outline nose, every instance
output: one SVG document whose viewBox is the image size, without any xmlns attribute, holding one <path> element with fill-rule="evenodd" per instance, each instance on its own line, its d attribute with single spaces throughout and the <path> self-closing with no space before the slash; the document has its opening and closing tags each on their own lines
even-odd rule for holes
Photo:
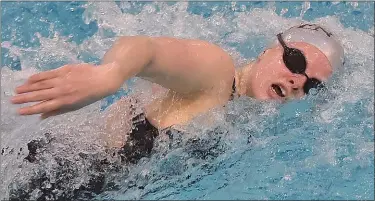
<svg viewBox="0 0 375 201">
<path fill-rule="evenodd" d="M 303 87 L 305 83 L 307 78 L 303 75 L 296 74 L 294 75 L 290 77 L 289 77 L 288 81 L 289 83 L 289 87 L 290 87 L 292 92 L 296 93 L 297 92 L 303 92 Z"/>
</svg>

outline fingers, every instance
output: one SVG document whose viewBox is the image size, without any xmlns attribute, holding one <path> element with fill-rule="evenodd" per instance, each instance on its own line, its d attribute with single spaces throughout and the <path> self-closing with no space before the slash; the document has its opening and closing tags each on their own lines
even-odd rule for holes
<svg viewBox="0 0 375 201">
<path fill-rule="evenodd" d="M 57 77 L 58 77 L 59 73 L 59 71 L 62 69 L 56 69 L 48 71 L 47 71 L 35 74 L 29 77 L 28 81 L 26 81 L 30 84 L 44 80 L 51 79 Z"/>
<path fill-rule="evenodd" d="M 54 100 L 50 100 L 39 103 L 34 105 L 19 109 L 18 112 L 21 115 L 30 115 L 44 113 L 48 113 L 48 112 L 56 110 L 61 107 L 61 103 L 59 99 L 52 99 Z"/>
<path fill-rule="evenodd" d="M 21 94 L 21 93 L 25 93 L 35 91 L 47 89 L 53 88 L 53 87 L 55 84 L 55 79 L 51 79 L 53 80 L 48 80 L 40 81 L 35 83 L 29 84 L 31 83 L 27 83 L 16 88 L 16 93 Z"/>
<path fill-rule="evenodd" d="M 53 89 L 49 89 L 43 90 L 35 91 L 28 93 L 15 96 L 11 99 L 12 103 L 15 104 L 20 104 L 24 103 L 40 101 L 49 100 L 54 98 L 58 95 L 58 91 L 54 88 Z"/>
</svg>

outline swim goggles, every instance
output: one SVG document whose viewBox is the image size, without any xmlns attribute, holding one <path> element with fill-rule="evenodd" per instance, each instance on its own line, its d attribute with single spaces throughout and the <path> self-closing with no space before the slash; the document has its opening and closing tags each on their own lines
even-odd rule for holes
<svg viewBox="0 0 375 201">
<path fill-rule="evenodd" d="M 292 73 L 304 75 L 307 79 L 303 87 L 304 93 L 307 94 L 309 93 L 310 89 L 314 88 L 318 90 L 325 88 L 322 82 L 319 80 L 315 78 L 311 78 L 305 73 L 307 64 L 306 59 L 302 52 L 298 49 L 289 47 L 287 46 L 282 38 L 281 33 L 277 35 L 277 37 L 279 42 L 282 46 L 284 50 L 283 55 L 283 61 L 285 65 Z"/>
</svg>

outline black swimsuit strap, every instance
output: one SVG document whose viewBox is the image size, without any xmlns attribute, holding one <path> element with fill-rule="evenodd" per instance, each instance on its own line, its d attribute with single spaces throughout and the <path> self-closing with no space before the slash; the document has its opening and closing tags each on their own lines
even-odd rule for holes
<svg viewBox="0 0 375 201">
<path fill-rule="evenodd" d="M 230 98 L 230 100 L 233 100 L 234 99 L 234 95 L 236 91 L 236 87 L 235 78 L 233 80 L 232 88 L 232 92 Z"/>
</svg>

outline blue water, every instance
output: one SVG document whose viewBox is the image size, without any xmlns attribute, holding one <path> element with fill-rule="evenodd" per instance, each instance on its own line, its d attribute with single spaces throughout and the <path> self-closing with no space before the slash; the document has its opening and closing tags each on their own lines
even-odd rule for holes
<svg viewBox="0 0 375 201">
<path fill-rule="evenodd" d="M 91 36 L 98 31 L 98 25 L 94 20 L 87 24 L 83 22 L 82 15 L 85 9 L 82 6 L 86 4 L 82 1 L 78 2 L 1 2 L 2 15 L 1 28 L 2 32 L 1 41 L 11 41 L 15 45 L 26 48 L 40 45 L 38 39 L 35 35 L 36 31 L 44 37 L 53 37 L 55 31 L 64 36 L 70 36 L 71 41 L 79 44 Z M 311 2 L 311 7 L 307 10 L 302 19 L 310 21 L 318 17 L 335 15 L 339 17 L 340 22 L 346 27 L 350 27 L 367 31 L 374 26 L 374 10 L 372 2 L 360 2 L 355 9 L 349 3 L 341 2 L 334 4 L 331 2 L 322 2 Z M 229 9 L 231 2 L 207 2 L 203 4 L 200 2 L 190 2 L 187 10 L 190 13 L 207 17 L 211 16 L 213 12 L 223 12 L 227 15 L 232 15 L 237 12 L 244 12 L 240 10 L 234 12 Z M 303 2 L 276 2 L 276 13 L 280 14 L 281 10 L 286 8 L 289 9 L 283 16 L 288 18 L 299 17 L 301 11 Z M 264 8 L 269 3 L 260 1 L 258 2 L 237 2 L 235 8 L 239 9 L 242 6 L 246 6 L 246 11 L 256 8 Z M 149 4 L 152 2 L 133 2 L 131 8 L 126 10 L 122 9 L 123 12 L 138 14 L 144 4 Z M 6 57 L 7 49 L 2 48 L 2 66 L 12 65 L 16 69 L 20 69 L 20 65 Z M 94 59 L 84 59 L 85 62 L 99 62 L 99 58 Z M 212 7 L 217 7 L 217 10 L 212 11 Z M 53 29 L 49 28 L 52 23 L 54 25 Z M 48 68 L 59 67 L 57 66 L 52 66 Z"/>
<path fill-rule="evenodd" d="M 177 13 L 185 14 L 188 18 L 178 19 L 187 24 L 181 36 L 201 38 L 219 43 L 229 50 L 238 53 L 240 58 L 253 58 L 262 51 L 272 35 L 264 30 L 271 30 L 275 33 L 294 20 L 331 22 L 337 19 L 339 25 L 332 27 L 333 31 L 340 30 L 339 36 L 344 40 L 347 60 L 346 72 L 336 75 L 330 92 L 323 97 L 313 97 L 279 106 L 268 105 L 234 103 L 229 107 L 232 114 L 232 120 L 222 124 L 219 128 L 225 130 L 230 127 L 230 132 L 218 132 L 214 137 L 202 132 L 202 136 L 208 140 L 206 146 L 217 152 L 217 155 L 203 159 L 196 156 L 193 152 L 205 148 L 199 147 L 189 148 L 188 143 L 183 143 L 182 148 L 173 143 L 170 149 L 160 149 L 162 153 L 157 153 L 148 161 L 137 166 L 129 177 L 124 179 L 120 191 L 103 193 L 99 198 L 114 199 L 323 199 L 351 199 L 374 200 L 374 87 L 374 46 L 374 2 L 311 2 L 309 6 L 302 2 L 236 2 L 189 2 L 186 8 L 180 3 L 170 2 L 166 3 L 140 2 L 107 4 L 112 8 L 119 7 L 120 13 L 110 10 L 99 11 L 101 5 L 90 7 L 87 2 L 1 2 L 1 18 L 2 42 L 6 41 L 22 53 L 14 55 L 9 48 L 2 45 L 1 54 L 1 67 L 23 72 L 30 68 L 45 70 L 52 69 L 73 61 L 100 63 L 101 52 L 96 47 L 104 49 L 109 46 L 98 43 L 86 47 L 85 42 L 98 41 L 124 34 L 174 35 L 174 30 L 179 30 L 178 23 L 167 27 L 167 24 L 179 17 L 173 13 L 176 5 Z M 258 10 L 271 24 L 255 24 L 254 30 L 242 26 L 240 22 L 248 17 L 256 17 Z M 122 96 L 126 96 L 127 91 L 122 90 L 114 95 L 105 99 L 101 106 L 103 110 Z M 59 41 L 55 38 L 62 38 L 70 47 L 60 50 Z M 121 17 L 130 21 L 135 19 L 139 24 L 133 25 L 117 19 Z M 145 188 L 134 188 L 128 183 L 134 183 Z M 2 91 L 8 91 L 7 84 L 2 83 Z M 284 17 L 278 26 L 278 16 Z M 244 32 L 246 40 L 239 39 Z M 145 169 L 148 173 L 146 177 L 142 176 Z M 48 56 L 48 51 L 58 56 Z M 36 54 L 34 50 L 47 52 Z M 218 143 L 222 148 L 218 149 L 214 143 Z M 165 13 L 164 18 L 160 17 L 159 13 Z M 151 20 L 158 18 L 157 24 Z M 18 82 L 15 74 L 13 81 Z M 248 141 L 250 133 L 253 139 Z M 53 42 L 45 45 L 45 41 Z"/>
</svg>

